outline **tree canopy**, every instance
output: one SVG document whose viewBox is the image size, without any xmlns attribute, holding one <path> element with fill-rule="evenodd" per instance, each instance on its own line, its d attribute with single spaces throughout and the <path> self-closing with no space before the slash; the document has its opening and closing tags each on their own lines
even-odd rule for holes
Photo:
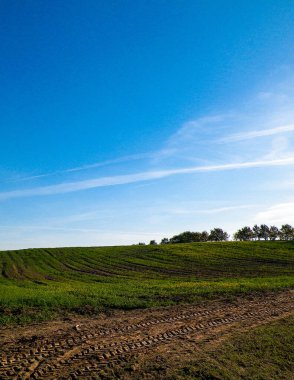
<svg viewBox="0 0 294 380">
<path fill-rule="evenodd" d="M 265 224 L 255 225 L 253 227 L 245 226 L 236 231 L 233 235 L 233 239 L 238 241 L 271 240 L 289 241 L 294 240 L 294 228 L 290 224 L 286 224 L 282 225 L 280 229 L 276 226 L 273 225 L 269 226 Z M 209 233 L 206 231 L 198 232 L 186 231 L 174 236 L 170 238 L 163 238 L 160 243 L 161 244 L 193 243 L 196 242 L 218 242 L 225 241 L 229 240 L 229 234 L 221 228 L 212 228 Z M 151 240 L 149 244 L 153 245 L 157 244 L 155 240 Z"/>
</svg>

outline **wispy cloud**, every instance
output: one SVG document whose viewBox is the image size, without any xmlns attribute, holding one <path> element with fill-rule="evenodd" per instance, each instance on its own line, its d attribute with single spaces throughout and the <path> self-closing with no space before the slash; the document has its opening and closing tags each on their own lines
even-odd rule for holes
<svg viewBox="0 0 294 380">
<path fill-rule="evenodd" d="M 238 105 L 229 108 L 221 109 L 214 114 L 205 114 L 201 117 L 190 116 L 191 118 L 179 124 L 177 129 L 163 140 L 161 148 L 154 151 L 128 155 L 103 161 L 66 168 L 61 170 L 18 178 L 12 182 L 30 180 L 84 171 L 89 171 L 96 168 L 118 164 L 123 164 L 133 161 L 146 160 L 147 165 L 153 167 L 161 163 L 171 166 L 194 164 L 205 165 L 212 161 L 226 161 L 237 160 L 244 161 L 253 158 L 251 148 L 254 141 L 254 150 L 265 159 L 271 159 L 285 157 L 283 153 L 288 138 L 289 149 L 293 147 L 292 135 L 289 134 L 294 131 L 294 115 L 293 68 L 285 70 L 280 68 L 276 74 L 278 75 L 275 81 L 271 80 L 271 85 L 261 89 Z M 276 139 L 277 143 L 272 152 L 266 152 L 270 144 L 265 145 L 261 138 L 272 136 Z M 232 142 L 240 142 L 248 140 L 246 149 L 239 144 L 224 144 Z M 218 143 L 223 143 L 221 147 Z"/>
<path fill-rule="evenodd" d="M 252 139 L 280 134 L 288 132 L 293 132 L 294 130 L 294 124 L 288 124 L 290 125 L 286 125 L 273 128 L 250 131 L 243 133 L 232 134 L 232 135 L 223 138 L 218 141 L 222 142 L 233 142 Z"/>
<path fill-rule="evenodd" d="M 183 142 L 187 142 L 191 143 L 199 139 L 210 132 L 215 133 L 214 126 L 232 117 L 232 114 L 218 114 L 216 115 L 205 116 L 194 120 L 190 120 L 186 122 L 173 134 L 170 137 L 167 141 L 167 146 L 176 146 L 180 145 L 181 146 Z"/>
<path fill-rule="evenodd" d="M 207 164 L 213 160 L 216 161 L 220 159 L 223 161 L 223 157 L 220 157 L 221 153 L 219 149 L 215 149 L 216 140 L 225 133 L 237 116 L 235 113 L 231 112 L 224 113 L 214 114 L 188 120 L 180 125 L 178 129 L 167 138 L 163 143 L 163 149 L 158 151 L 151 163 L 156 163 L 163 162 L 168 163 L 173 166 L 177 166 L 181 161 L 183 166 L 184 165 L 196 163 L 199 165 L 203 165 Z"/>
<path fill-rule="evenodd" d="M 227 212 L 233 211 L 237 211 L 243 209 L 248 209 L 253 208 L 258 206 L 256 205 L 251 205 L 247 204 L 249 205 L 242 205 L 232 206 L 220 207 L 211 209 L 199 210 L 198 213 L 201 214 L 215 214 Z M 197 211 L 196 212 L 197 214 Z"/>
<path fill-rule="evenodd" d="M 294 223 L 294 202 L 289 202 L 287 203 L 281 203 L 271 206 L 267 209 L 256 214 L 255 221 L 258 223 Z"/>
<path fill-rule="evenodd" d="M 45 173 L 37 175 L 22 177 L 24 178 L 20 178 L 16 181 L 24 181 L 57 175 L 62 174 L 75 172 L 87 170 L 111 165 L 133 161 L 141 160 L 155 157 L 157 154 L 157 152 L 145 152 L 147 153 L 143 153 L 125 156 L 114 159 L 107 160 L 86 165 L 83 165 L 75 167 L 62 170 L 54 171 L 49 173 Z"/>
<path fill-rule="evenodd" d="M 253 161 L 238 163 L 231 163 L 216 165 L 197 166 L 177 169 L 173 169 L 153 171 L 148 171 L 139 173 L 115 176 L 103 177 L 87 180 L 73 182 L 63 183 L 55 185 L 46 186 L 29 189 L 14 190 L 0 193 L 0 200 L 15 198 L 34 196 L 40 196 L 66 193 L 101 187 L 114 186 L 158 179 L 174 175 L 185 174 L 190 174 L 200 172 L 208 172 L 234 170 L 240 169 L 281 166 L 292 165 L 294 164 L 294 156 L 282 159 Z"/>
<path fill-rule="evenodd" d="M 263 190 L 270 189 L 275 191 L 278 190 L 294 190 L 294 179 L 281 179 L 283 180 L 275 181 L 269 181 L 263 184 L 262 189 Z"/>
<path fill-rule="evenodd" d="M 232 212 L 244 209 L 250 209 L 260 207 L 256 204 L 225 204 L 221 206 L 219 200 L 217 203 L 207 202 L 206 207 L 202 206 L 205 206 L 205 202 L 201 201 L 201 202 L 193 202 L 188 201 L 188 202 L 185 201 L 183 202 L 172 203 L 168 202 L 167 204 L 163 203 L 160 205 L 155 205 L 154 211 L 152 208 L 152 213 L 156 213 L 156 210 L 159 209 L 161 213 L 175 215 L 208 215 L 219 214 L 233 211 Z M 215 204 L 220 205 L 217 207 L 215 207 Z"/>
</svg>

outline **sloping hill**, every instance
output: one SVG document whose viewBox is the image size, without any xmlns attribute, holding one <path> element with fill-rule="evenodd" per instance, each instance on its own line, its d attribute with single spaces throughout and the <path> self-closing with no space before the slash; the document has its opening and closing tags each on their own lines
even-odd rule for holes
<svg viewBox="0 0 294 380">
<path fill-rule="evenodd" d="M 135 246 L 72 248 L 36 249 L 0 252 L 0 302 L 2 323 L 14 321 L 27 321 L 48 318 L 64 312 L 91 313 L 111 308 L 124 308 L 124 309 L 194 302 L 200 299 L 222 295 L 226 296 L 249 292 L 273 290 L 294 286 L 294 242 L 227 242 L 225 243 L 203 243 L 151 246 Z"/>
</svg>

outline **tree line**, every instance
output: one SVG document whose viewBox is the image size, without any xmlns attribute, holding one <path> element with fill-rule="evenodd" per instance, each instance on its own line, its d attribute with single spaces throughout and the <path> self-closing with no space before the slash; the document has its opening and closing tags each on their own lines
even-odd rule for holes
<svg viewBox="0 0 294 380">
<path fill-rule="evenodd" d="M 251 228 L 251 227 L 246 226 L 238 230 L 233 236 L 235 240 L 243 241 L 262 240 L 270 240 L 272 241 L 277 240 L 281 240 L 285 241 L 294 240 L 294 228 L 290 224 L 286 224 L 282 225 L 280 229 L 275 226 L 268 226 L 264 224 L 259 225 L 261 226 L 255 225 Z"/>
<path fill-rule="evenodd" d="M 270 226 L 263 224 L 259 225 L 255 225 L 252 227 L 246 226 L 236 231 L 233 235 L 233 240 L 239 241 L 243 241 L 268 240 L 273 241 L 277 240 L 284 241 L 289 241 L 294 240 L 294 228 L 289 224 L 284 224 L 279 228 L 275 226 Z M 215 242 L 228 241 L 230 237 L 227 232 L 220 228 L 215 228 L 209 231 L 196 232 L 186 231 L 174 236 L 170 238 L 163 238 L 159 244 L 193 243 L 191 242 Z M 155 245 L 158 243 L 154 240 L 151 240 L 149 244 L 151 245 Z M 145 243 L 139 243 L 141 245 Z"/>
</svg>

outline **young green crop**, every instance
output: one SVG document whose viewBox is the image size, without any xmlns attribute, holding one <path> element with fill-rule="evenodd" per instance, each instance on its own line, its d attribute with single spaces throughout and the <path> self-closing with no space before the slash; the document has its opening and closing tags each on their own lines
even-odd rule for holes
<svg viewBox="0 0 294 380">
<path fill-rule="evenodd" d="M 294 283 L 294 242 L 228 242 L 224 243 L 200 243 L 167 245 L 73 248 L 39 249 L 0 252 L 0 305 L 1 311 L 0 322 L 5 323 L 47 319 L 66 312 L 93 313 L 110 308 L 141 308 L 178 303 L 191 303 L 201 299 L 214 297 L 218 295 L 231 295 L 259 291 L 265 291 L 293 287 Z"/>
</svg>

